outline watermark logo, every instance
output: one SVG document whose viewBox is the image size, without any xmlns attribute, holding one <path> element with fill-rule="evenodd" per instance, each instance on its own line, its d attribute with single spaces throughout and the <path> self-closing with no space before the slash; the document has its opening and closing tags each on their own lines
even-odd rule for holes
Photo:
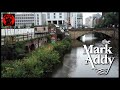
<svg viewBox="0 0 120 90">
<path fill-rule="evenodd" d="M 102 46 L 98 47 L 93 46 L 95 45 L 91 45 L 88 47 L 85 45 L 83 45 L 83 46 L 85 50 L 85 55 L 86 53 L 88 57 L 86 61 L 85 59 L 86 63 L 86 65 L 92 64 L 91 65 L 92 70 L 95 70 L 97 74 L 102 75 L 107 75 L 109 72 L 115 58 L 114 57 L 110 57 L 110 54 L 113 54 L 111 50 L 112 48 L 113 47 L 108 47 L 108 46 L 110 43 L 109 39 L 108 42 L 105 38 L 103 41 L 102 39 Z M 94 55 L 94 57 L 91 56 Z M 102 65 L 103 68 L 101 68 Z"/>
<path fill-rule="evenodd" d="M 15 14 L 3 14 L 3 26 L 15 26 Z"/>
</svg>

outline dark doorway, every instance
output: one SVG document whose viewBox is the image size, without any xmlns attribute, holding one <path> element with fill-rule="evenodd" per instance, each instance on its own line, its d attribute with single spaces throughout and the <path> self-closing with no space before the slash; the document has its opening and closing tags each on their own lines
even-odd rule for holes
<svg viewBox="0 0 120 90">
<path fill-rule="evenodd" d="M 58 25 L 59 23 L 61 26 L 62 22 L 63 21 L 58 21 Z"/>
<path fill-rule="evenodd" d="M 35 45 L 33 43 L 30 48 L 31 51 L 35 50 Z"/>
<path fill-rule="evenodd" d="M 48 21 L 48 24 L 52 23 L 50 22 L 52 21 Z"/>
<path fill-rule="evenodd" d="M 53 21 L 53 24 L 57 24 L 57 21 Z"/>
<path fill-rule="evenodd" d="M 57 34 L 57 39 L 62 40 L 63 39 L 63 35 L 61 34 Z"/>
<path fill-rule="evenodd" d="M 29 53 L 29 47 L 27 46 L 25 46 L 25 53 Z"/>
</svg>

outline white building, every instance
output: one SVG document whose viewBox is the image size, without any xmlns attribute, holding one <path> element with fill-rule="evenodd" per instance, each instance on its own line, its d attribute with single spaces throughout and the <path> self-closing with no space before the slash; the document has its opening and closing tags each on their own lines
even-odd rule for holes
<svg viewBox="0 0 120 90">
<path fill-rule="evenodd" d="M 67 17 L 67 13 L 57 12 L 52 12 L 54 13 L 50 12 L 47 12 L 47 14 L 46 18 L 47 24 L 50 23 L 60 25 L 60 24 L 64 24 L 65 20 L 66 22 Z"/>
<path fill-rule="evenodd" d="M 83 25 L 83 17 L 82 13 L 71 13 L 71 23 L 72 27 L 77 28 L 84 26 Z"/>
<path fill-rule="evenodd" d="M 20 27 L 18 28 L 26 26 L 26 27 L 30 27 L 33 25 L 31 24 L 38 25 L 43 25 L 45 23 L 46 19 L 44 18 L 45 19 L 41 18 L 46 14 L 42 14 L 41 12 L 32 13 L 34 12 L 23 12 L 21 13 L 15 13 L 15 26 L 16 26 Z"/>
<path fill-rule="evenodd" d="M 93 27 L 95 27 L 95 25 L 99 23 L 99 20 L 102 15 L 98 13 L 97 14 L 93 14 Z"/>
<path fill-rule="evenodd" d="M 44 13 L 42 13 L 42 25 L 46 25 L 47 24 L 46 19 L 46 14 Z"/>
<path fill-rule="evenodd" d="M 93 26 L 93 17 L 91 16 L 87 17 L 85 20 L 85 24 L 88 28 L 92 28 Z"/>
<path fill-rule="evenodd" d="M 98 13 L 97 14 L 93 14 L 93 18 L 100 18 L 102 15 Z"/>
</svg>

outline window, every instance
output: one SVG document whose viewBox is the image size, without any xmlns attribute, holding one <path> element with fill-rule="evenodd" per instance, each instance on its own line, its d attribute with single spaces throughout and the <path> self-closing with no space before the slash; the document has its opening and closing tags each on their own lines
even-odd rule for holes
<svg viewBox="0 0 120 90">
<path fill-rule="evenodd" d="M 47 18 L 50 19 L 50 13 L 47 13 Z"/>
<path fill-rule="evenodd" d="M 59 15 L 62 15 L 62 13 L 59 13 Z"/>
<path fill-rule="evenodd" d="M 35 31 L 37 31 L 37 28 L 35 28 Z"/>
<path fill-rule="evenodd" d="M 59 18 L 62 18 L 62 16 L 59 16 Z"/>
<path fill-rule="evenodd" d="M 54 15 L 54 20 L 56 18 Z"/>
<path fill-rule="evenodd" d="M 44 26 L 44 30 L 45 32 L 45 28 Z"/>
<path fill-rule="evenodd" d="M 48 19 L 50 19 L 50 16 L 47 16 Z"/>
<path fill-rule="evenodd" d="M 54 14 L 55 16 L 55 13 Z"/>
</svg>

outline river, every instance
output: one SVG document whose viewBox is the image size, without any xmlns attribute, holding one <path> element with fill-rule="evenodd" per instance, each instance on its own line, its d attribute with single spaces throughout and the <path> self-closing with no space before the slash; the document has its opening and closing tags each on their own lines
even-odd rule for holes
<svg viewBox="0 0 120 90">
<path fill-rule="evenodd" d="M 73 40 L 72 43 L 72 48 L 71 52 L 68 53 L 64 56 L 62 64 L 53 72 L 52 77 L 55 78 L 71 78 L 69 77 L 76 78 L 115 78 L 119 77 L 119 63 L 118 52 L 115 53 L 117 54 L 112 55 L 112 57 L 116 57 L 115 58 L 112 65 L 111 66 L 111 67 L 108 74 L 106 75 L 100 75 L 95 71 L 97 70 L 92 70 L 92 68 L 91 63 L 90 63 L 86 65 L 86 61 L 85 61 L 88 57 L 88 55 L 83 53 L 85 52 L 85 50 L 83 46 L 84 45 L 90 46 L 88 45 L 93 44 L 95 46 L 99 46 L 104 45 L 101 42 L 101 40 L 97 40 L 97 37 L 94 36 L 94 34 L 87 34 L 83 36 L 79 39 L 81 40 Z M 110 67 L 109 63 L 108 65 L 96 65 L 96 66 L 98 69 L 105 68 L 105 69 Z M 98 55 L 91 55 L 92 58 L 94 58 Z M 101 55 L 102 58 L 105 55 Z M 114 45 L 112 48 L 114 49 Z"/>
</svg>

